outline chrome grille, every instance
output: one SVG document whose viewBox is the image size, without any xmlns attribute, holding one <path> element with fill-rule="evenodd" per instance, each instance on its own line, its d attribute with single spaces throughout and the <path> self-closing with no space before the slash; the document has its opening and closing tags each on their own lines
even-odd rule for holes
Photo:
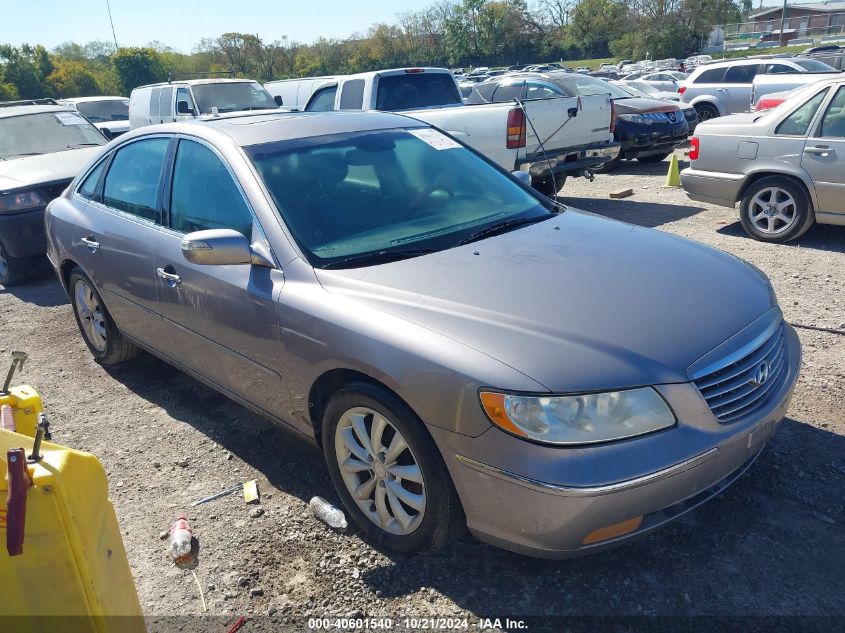
<svg viewBox="0 0 845 633">
<path fill-rule="evenodd" d="M 784 328 L 782 323 L 770 337 L 754 350 L 745 356 L 717 370 L 696 379 L 695 383 L 713 413 L 720 422 L 725 423 L 733 422 L 753 412 L 767 403 L 771 395 L 777 392 L 778 388 L 783 382 L 787 373 L 787 361 Z"/>
</svg>

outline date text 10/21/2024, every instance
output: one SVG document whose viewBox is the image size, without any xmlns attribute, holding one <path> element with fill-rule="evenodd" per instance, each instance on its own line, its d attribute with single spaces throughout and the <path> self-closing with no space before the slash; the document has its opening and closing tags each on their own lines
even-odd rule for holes
<svg viewBox="0 0 845 633">
<path fill-rule="evenodd" d="M 309 618 L 307 622 L 308 630 L 390 630 L 395 628 L 401 630 L 473 630 L 484 631 L 489 629 L 496 630 L 527 630 L 528 626 L 525 620 L 505 618 L 480 618 L 474 621 L 467 618 L 407 617 L 395 618 Z"/>
</svg>

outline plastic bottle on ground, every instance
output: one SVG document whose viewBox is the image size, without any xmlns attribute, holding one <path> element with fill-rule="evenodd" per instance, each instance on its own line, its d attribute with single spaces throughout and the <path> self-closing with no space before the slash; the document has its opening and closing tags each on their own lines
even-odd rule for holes
<svg viewBox="0 0 845 633">
<path fill-rule="evenodd" d="M 343 512 L 321 497 L 315 496 L 310 500 L 309 505 L 316 517 L 331 527 L 338 529 L 345 529 L 348 525 Z"/>
<path fill-rule="evenodd" d="M 180 514 L 177 519 L 170 528 L 170 552 L 173 559 L 177 561 L 182 560 L 190 556 L 191 552 L 192 530 L 184 514 Z"/>
</svg>

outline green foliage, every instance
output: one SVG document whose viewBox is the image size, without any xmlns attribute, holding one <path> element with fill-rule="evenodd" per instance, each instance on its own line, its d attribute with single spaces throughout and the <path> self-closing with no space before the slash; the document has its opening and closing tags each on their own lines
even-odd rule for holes
<svg viewBox="0 0 845 633">
<path fill-rule="evenodd" d="M 0 46 L 0 99 L 99 94 L 129 94 L 135 86 L 166 80 L 170 71 L 175 78 L 197 73 L 229 73 L 262 81 L 299 76 L 329 75 L 405 66 L 496 66 L 520 63 L 607 57 L 644 58 L 683 57 L 697 50 L 713 24 L 736 22 L 749 11 L 753 0 L 531 0 L 531 7 L 526 0 L 436 0 L 427 8 L 398 15 L 395 23 L 375 23 L 364 34 L 354 34 L 346 39 L 320 39 L 306 46 L 283 37 L 271 42 L 249 33 L 230 32 L 200 41 L 192 52 L 186 54 L 156 40 L 141 48 L 114 48 L 109 42 L 62 43 L 49 53 L 41 46 Z"/>
<path fill-rule="evenodd" d="M 120 48 L 111 57 L 111 62 L 115 70 L 123 94 L 128 95 L 134 87 L 165 80 L 167 75 L 164 59 L 160 53 L 152 48 Z"/>
</svg>

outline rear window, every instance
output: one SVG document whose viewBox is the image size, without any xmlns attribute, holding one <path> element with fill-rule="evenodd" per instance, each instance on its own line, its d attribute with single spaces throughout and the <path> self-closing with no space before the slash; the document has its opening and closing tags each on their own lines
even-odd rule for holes
<svg viewBox="0 0 845 633">
<path fill-rule="evenodd" d="M 805 70 L 810 73 L 817 73 L 838 72 L 835 68 L 825 63 L 818 60 L 808 59 L 796 59 L 791 61 Z"/>
<path fill-rule="evenodd" d="M 695 78 L 694 83 L 721 83 L 725 70 L 724 68 L 713 68 L 704 71 L 699 76 Z"/>
<path fill-rule="evenodd" d="M 404 73 L 402 74 L 379 77 L 376 109 L 390 111 L 458 104 L 463 103 L 460 94 L 452 76 L 447 73 Z"/>
<path fill-rule="evenodd" d="M 759 69 L 759 64 L 748 64 L 746 65 L 740 65 L 729 68 L 725 76 L 725 83 L 746 84 L 751 84 Z"/>
</svg>

